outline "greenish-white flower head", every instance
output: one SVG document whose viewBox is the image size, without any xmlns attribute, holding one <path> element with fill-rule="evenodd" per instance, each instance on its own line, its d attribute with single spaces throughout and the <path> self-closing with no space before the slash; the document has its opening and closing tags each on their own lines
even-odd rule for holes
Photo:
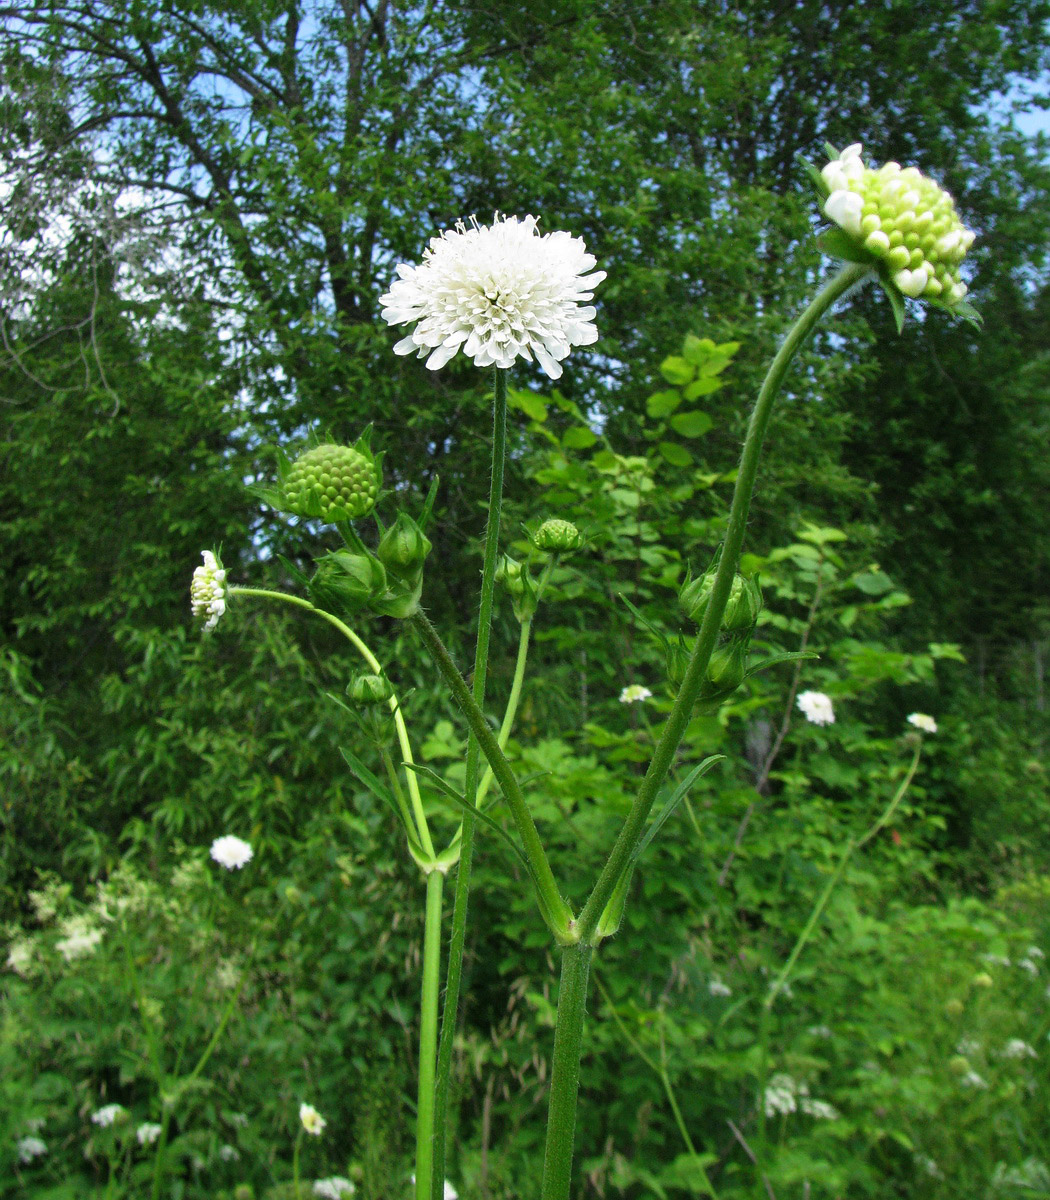
<svg viewBox="0 0 1050 1200">
<path fill-rule="evenodd" d="M 937 733 L 938 727 L 935 719 L 931 715 L 916 712 L 910 714 L 907 718 L 908 723 L 923 732 L 931 735 Z"/>
<path fill-rule="evenodd" d="M 203 629 L 209 632 L 214 629 L 226 606 L 226 571 L 214 552 L 206 550 L 202 552 L 203 564 L 195 569 L 191 583 L 191 610 L 194 618 L 203 622 Z"/>
<path fill-rule="evenodd" d="M 641 685 L 628 685 L 622 689 L 619 699 L 621 703 L 628 704 L 644 701 L 652 697 L 652 693 L 650 689 Z"/>
<path fill-rule="evenodd" d="M 302 1126 L 307 1135 L 320 1136 L 326 1126 L 327 1122 L 321 1115 L 315 1107 L 303 1101 L 300 1106 L 299 1115 Z"/>
<path fill-rule="evenodd" d="M 91 1122 L 103 1128 L 112 1126 L 125 1120 L 128 1115 L 127 1110 L 121 1105 L 117 1103 L 111 1103 L 100 1108 L 91 1115 Z"/>
<path fill-rule="evenodd" d="M 552 553 L 567 553 L 578 549 L 582 544 L 582 538 L 576 526 L 571 522 L 558 518 L 550 518 L 543 523 L 536 532 L 533 538 L 534 545 L 541 551 Z"/>
<path fill-rule="evenodd" d="M 884 266 L 891 281 L 904 296 L 938 301 L 950 308 L 962 301 L 968 290 L 958 270 L 976 235 L 960 221 L 951 194 L 916 169 L 890 161 L 875 169 L 863 165 L 861 143 L 848 146 L 819 171 L 828 191 L 822 211 L 862 249 Z"/>
<path fill-rule="evenodd" d="M 303 517 L 314 517 L 326 522 L 356 519 L 367 515 L 374 509 L 380 486 L 380 472 L 376 459 L 360 441 L 356 446 L 325 444 L 307 450 L 296 459 L 282 480 L 283 501 L 287 510 Z"/>
</svg>

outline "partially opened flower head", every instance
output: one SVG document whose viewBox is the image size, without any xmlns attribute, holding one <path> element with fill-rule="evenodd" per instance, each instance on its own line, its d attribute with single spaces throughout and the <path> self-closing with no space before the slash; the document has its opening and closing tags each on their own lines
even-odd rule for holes
<svg viewBox="0 0 1050 1200">
<path fill-rule="evenodd" d="M 967 291 L 958 270 L 976 235 L 960 221 L 951 194 L 913 167 L 904 168 L 891 160 L 876 170 L 865 166 L 861 158 L 862 146 L 858 143 L 846 148 L 823 167 L 820 174 L 829 193 L 823 203 L 824 214 L 883 265 L 896 288 L 906 296 L 938 301 L 950 307 L 961 302 Z"/>
<path fill-rule="evenodd" d="M 537 362 L 552 380 L 562 376 L 561 364 L 573 347 L 596 342 L 595 309 L 585 303 L 593 298 L 593 288 L 605 278 L 605 272 L 592 270 L 597 260 L 587 252 L 582 239 L 562 231 L 540 234 L 536 217 L 496 216 L 491 226 L 458 222 L 456 228 L 431 239 L 420 265 L 400 264 L 390 291 L 380 298 L 383 319 L 390 325 L 416 325 L 394 348 L 399 355 L 417 353 L 431 370 L 442 367 L 460 350 L 480 366 L 510 367 L 518 357 Z"/>
<path fill-rule="evenodd" d="M 195 569 L 191 584 L 191 609 L 194 618 L 203 622 L 203 630 L 208 631 L 214 629 L 226 606 L 226 573 L 216 555 L 211 551 L 202 551 L 203 564 Z"/>
</svg>

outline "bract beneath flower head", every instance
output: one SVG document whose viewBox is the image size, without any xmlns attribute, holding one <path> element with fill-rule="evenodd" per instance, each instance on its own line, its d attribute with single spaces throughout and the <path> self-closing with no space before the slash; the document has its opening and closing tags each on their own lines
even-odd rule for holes
<svg viewBox="0 0 1050 1200">
<path fill-rule="evenodd" d="M 380 298 L 383 319 L 392 326 L 416 323 L 412 332 L 393 347 L 397 354 L 417 353 L 431 370 L 441 368 L 460 350 L 480 366 L 510 367 L 516 359 L 535 360 L 552 380 L 562 376 L 561 363 L 575 346 L 592 344 L 598 339 L 594 308 L 586 304 L 606 273 L 592 270 L 596 262 L 581 239 L 563 231 L 539 234 L 536 217 L 497 217 L 491 226 L 458 222 L 456 228 L 431 239 L 420 265 L 400 264 L 390 291 Z"/>
</svg>

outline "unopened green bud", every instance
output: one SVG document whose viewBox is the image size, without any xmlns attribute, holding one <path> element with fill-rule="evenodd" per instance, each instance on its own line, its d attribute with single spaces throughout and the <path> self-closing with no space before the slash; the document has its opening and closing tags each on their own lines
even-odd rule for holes
<svg viewBox="0 0 1050 1200">
<path fill-rule="evenodd" d="M 728 641 L 714 648 L 707 670 L 707 680 L 719 693 L 727 693 L 735 690 L 742 682 L 746 673 L 747 646 L 745 642 Z"/>
<path fill-rule="evenodd" d="M 964 1012 L 964 1003 L 959 997 L 951 997 L 945 1004 L 944 1009 L 946 1014 L 950 1017 L 958 1017 Z"/>
<path fill-rule="evenodd" d="M 355 519 L 367 515 L 374 508 L 380 485 L 378 464 L 364 445 L 359 442 L 359 448 L 330 444 L 319 446 L 305 452 L 293 463 L 283 481 L 283 496 L 288 510 L 304 517 L 317 517 L 327 522 Z"/>
<path fill-rule="evenodd" d="M 734 578 L 721 622 L 721 630 L 731 633 L 742 633 L 754 629 L 762 604 L 761 590 L 756 582 L 738 574 Z M 702 623 L 714 585 L 715 575 L 711 572 L 688 582 L 682 589 L 679 598 L 681 606 L 693 622 L 698 625 Z"/>
<path fill-rule="evenodd" d="M 950 1059 L 948 1064 L 950 1072 L 957 1076 L 965 1076 L 971 1069 L 970 1064 L 967 1058 L 961 1054 L 957 1054 Z"/>
<path fill-rule="evenodd" d="M 557 518 L 551 518 L 544 522 L 535 533 L 533 542 L 537 549 L 551 553 L 566 553 L 578 549 L 582 544 L 582 538 L 576 526 L 571 522 Z"/>
<path fill-rule="evenodd" d="M 508 555 L 502 555 L 497 563 L 494 576 L 496 583 L 505 586 L 513 596 L 520 596 L 526 588 L 523 577 L 523 564 L 515 560 Z"/>
<path fill-rule="evenodd" d="M 349 698 L 354 704 L 364 707 L 386 704 L 393 695 L 392 686 L 384 676 L 372 674 L 362 674 L 355 677 L 347 686 L 346 693 Z"/>
<path fill-rule="evenodd" d="M 432 547 L 431 543 L 414 519 L 400 511 L 393 525 L 383 534 L 376 551 L 378 557 L 392 576 L 403 578 L 414 574 L 420 570 Z"/>
<path fill-rule="evenodd" d="M 334 604 L 354 613 L 365 607 L 375 598 L 385 591 L 387 584 L 386 572 L 382 564 L 371 554 L 340 551 L 329 555 L 319 561 L 317 571 L 310 583 L 311 593 L 323 604 Z"/>
</svg>

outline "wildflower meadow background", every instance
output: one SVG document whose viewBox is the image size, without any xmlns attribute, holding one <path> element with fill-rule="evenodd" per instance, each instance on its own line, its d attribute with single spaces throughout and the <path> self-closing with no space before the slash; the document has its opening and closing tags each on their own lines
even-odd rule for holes
<svg viewBox="0 0 1050 1200">
<path fill-rule="evenodd" d="M 1050 1194 L 1050 805 L 1046 669 L 1050 648 L 1050 347 L 1048 99 L 1050 4 L 936 4 L 472 3 L 44 0 L 0 6 L 0 1199 L 268 1200 L 413 1196 L 428 1040 L 419 997 L 435 929 L 445 956 L 461 845 L 459 793 L 489 794 L 477 832 L 447 1095 L 447 1144 L 433 1194 L 476 1200 L 540 1197 L 558 988 L 557 913 L 539 913 L 514 823 L 424 645 L 420 608 L 464 669 L 473 660 L 493 429 L 493 366 L 509 369 L 503 517 L 483 716 L 511 762 L 570 911 L 583 907 L 668 721 L 724 536 L 748 415 L 771 356 L 840 253 L 865 253 L 883 281 L 841 299 L 794 361 L 775 410 L 719 643 L 675 761 L 675 806 L 632 870 L 621 923 L 590 966 L 570 1194 L 581 1197 L 1026 1199 Z M 462 290 L 499 255 L 529 283 L 525 302 Z M 374 669 L 312 604 L 266 603 L 275 592 L 327 599 L 379 658 Z M 971 302 L 983 326 L 951 317 Z"/>
</svg>

